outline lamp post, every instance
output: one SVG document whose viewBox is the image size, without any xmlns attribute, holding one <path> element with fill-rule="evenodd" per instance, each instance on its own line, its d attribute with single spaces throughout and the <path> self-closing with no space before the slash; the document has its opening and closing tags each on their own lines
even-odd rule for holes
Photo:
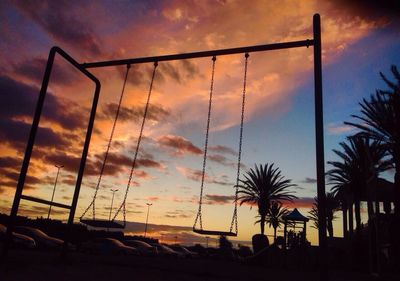
<svg viewBox="0 0 400 281">
<path fill-rule="evenodd" d="M 145 226 L 144 237 L 146 237 L 147 229 L 148 221 L 149 213 L 149 209 L 152 204 L 153 203 L 146 203 L 148 207 L 147 210 L 146 222 Z"/>
<path fill-rule="evenodd" d="M 117 190 L 119 189 L 110 189 L 112 193 L 112 197 L 110 209 L 109 216 L 109 222 L 111 219 L 111 215 L 112 211 L 113 203 L 115 192 L 119 191 Z"/>
<path fill-rule="evenodd" d="M 64 165 L 53 165 L 57 168 L 57 172 L 54 185 L 51 199 L 51 204 L 53 201 L 54 197 L 57 183 L 60 170 L 60 169 L 64 167 Z M 50 217 L 51 209 L 52 209 L 52 205 L 50 205 L 49 208 L 48 212 L 48 216 L 47 219 L 51 218 Z"/>
</svg>

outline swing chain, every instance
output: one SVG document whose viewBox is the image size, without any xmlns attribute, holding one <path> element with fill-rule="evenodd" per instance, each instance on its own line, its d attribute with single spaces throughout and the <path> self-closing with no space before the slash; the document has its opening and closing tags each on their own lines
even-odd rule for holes
<svg viewBox="0 0 400 281">
<path fill-rule="evenodd" d="M 131 183 L 137 160 L 140 145 L 143 133 L 145 123 L 147 115 L 149 109 L 151 94 L 152 93 L 154 78 L 155 80 L 156 69 L 158 65 L 158 61 L 154 62 L 154 66 L 153 70 L 146 103 L 144 111 L 144 113 L 138 138 L 134 156 L 127 185 L 123 201 L 113 217 L 112 221 L 114 221 L 122 209 L 123 213 L 123 224 L 125 228 L 126 222 L 126 202 Z"/>
<path fill-rule="evenodd" d="M 212 56 L 212 71 L 211 75 L 210 92 L 209 96 L 208 113 L 206 131 L 204 150 L 203 161 L 202 171 L 201 184 L 199 200 L 199 207 L 198 211 L 193 227 L 194 230 L 196 226 L 198 221 L 199 221 L 200 229 L 202 230 L 203 229 L 202 222 L 202 202 L 204 185 L 206 170 L 207 154 L 208 148 L 209 132 L 211 116 L 212 104 L 212 98 L 214 86 L 214 80 L 215 68 L 216 56 Z"/>
<path fill-rule="evenodd" d="M 234 225 L 235 227 L 235 231 L 236 235 L 238 232 L 237 211 L 237 206 L 239 187 L 241 163 L 242 148 L 243 134 L 244 123 L 245 105 L 246 91 L 247 81 L 247 77 L 248 61 L 249 55 L 247 52 L 245 55 L 244 77 L 243 82 L 242 102 L 241 113 L 240 129 L 239 144 L 238 159 L 237 168 L 237 175 L 235 189 L 236 187 L 235 194 L 235 200 L 234 211 L 230 228 L 230 232 L 232 232 Z"/>
<path fill-rule="evenodd" d="M 81 216 L 80 219 L 82 219 L 86 214 L 91 207 L 92 207 L 92 212 L 93 220 L 95 220 L 95 199 L 96 201 L 98 191 L 101 183 L 109 153 L 111 146 L 116 126 L 119 115 L 124 94 L 130 68 L 130 64 L 127 64 L 127 67 L 124 80 L 123 86 L 122 88 L 116 113 L 112 127 L 106 150 L 102 164 L 98 180 L 96 186 L 94 195 L 92 201 Z"/>
</svg>

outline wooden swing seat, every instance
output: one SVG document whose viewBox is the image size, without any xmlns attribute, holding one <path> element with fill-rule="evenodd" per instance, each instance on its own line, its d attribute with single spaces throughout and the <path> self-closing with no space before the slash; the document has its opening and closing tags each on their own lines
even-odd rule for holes
<svg viewBox="0 0 400 281">
<path fill-rule="evenodd" d="M 193 232 L 203 235 L 207 235 L 222 236 L 231 236 L 236 237 L 237 235 L 237 233 L 229 231 L 223 231 L 209 230 L 197 229 L 193 229 Z"/>
<path fill-rule="evenodd" d="M 124 224 L 113 221 L 106 220 L 102 220 L 84 219 L 80 219 L 80 222 L 86 225 L 97 228 L 108 228 L 123 229 L 125 228 Z"/>
</svg>

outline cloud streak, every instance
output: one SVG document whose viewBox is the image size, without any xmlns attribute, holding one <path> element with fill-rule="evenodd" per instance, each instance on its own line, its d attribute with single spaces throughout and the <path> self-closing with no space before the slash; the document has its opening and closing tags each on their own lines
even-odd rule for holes
<svg viewBox="0 0 400 281">
<path fill-rule="evenodd" d="M 94 56 L 102 55 L 101 44 L 90 23 L 82 21 L 83 17 L 76 15 L 71 2 L 67 1 L 39 1 L 41 2 L 27 0 L 29 1 L 15 1 L 16 7 L 35 22 L 39 26 L 51 37 L 58 41 L 73 47 L 77 46 L 81 46 L 83 51 L 85 51 Z"/>
<path fill-rule="evenodd" d="M 202 171 L 200 170 L 191 169 L 186 167 L 182 167 L 178 166 L 176 168 L 180 174 L 187 178 L 194 181 L 200 182 L 202 177 Z M 212 184 L 216 184 L 224 186 L 233 186 L 233 183 L 229 181 L 228 177 L 226 175 L 222 175 L 219 177 L 212 177 L 206 174 L 205 175 L 205 179 L 204 177 L 205 182 Z"/>
<path fill-rule="evenodd" d="M 169 148 L 167 149 L 172 149 L 172 154 L 176 156 L 182 156 L 187 154 L 198 155 L 202 155 L 202 150 L 193 144 L 193 143 L 186 139 L 180 136 L 172 135 L 165 135 L 160 137 L 156 140 L 158 144 L 162 147 Z"/>
</svg>

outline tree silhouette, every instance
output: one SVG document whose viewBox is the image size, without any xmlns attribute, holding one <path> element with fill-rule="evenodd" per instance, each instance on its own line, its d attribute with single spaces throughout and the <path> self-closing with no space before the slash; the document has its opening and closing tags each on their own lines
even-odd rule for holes
<svg viewBox="0 0 400 281">
<path fill-rule="evenodd" d="M 335 196 L 333 192 L 327 192 L 325 201 L 326 209 L 325 211 L 326 215 L 327 225 L 326 225 L 328 233 L 330 238 L 334 237 L 333 228 L 333 221 L 337 218 L 334 213 L 338 210 L 340 205 L 338 200 Z M 314 202 L 309 214 L 308 218 L 313 221 L 313 225 L 312 227 L 317 229 L 319 228 L 318 219 L 318 212 L 319 206 L 317 197 L 314 197 Z"/>
<path fill-rule="evenodd" d="M 259 221 L 261 230 L 261 234 L 264 234 L 266 218 L 272 201 L 291 201 L 296 198 L 292 191 L 289 191 L 288 188 L 296 186 L 295 184 L 291 184 L 291 179 L 286 179 L 281 175 L 281 171 L 273 166 L 274 164 L 269 165 L 267 164 L 264 165 L 260 164 L 259 166 L 255 165 L 255 169 L 250 169 L 244 176 L 245 180 L 240 180 L 238 187 L 239 188 L 238 195 L 238 200 L 241 206 L 244 203 L 256 204 L 258 208 L 258 212 L 260 217 Z"/>
<path fill-rule="evenodd" d="M 266 219 L 266 223 L 271 227 L 272 226 L 274 230 L 274 242 L 276 242 L 276 234 L 277 230 L 283 222 L 283 216 L 287 215 L 289 212 L 289 210 L 283 207 L 282 208 L 282 203 L 278 201 L 273 201 L 270 206 Z"/>
<path fill-rule="evenodd" d="M 395 82 L 390 81 L 383 73 L 379 73 L 389 88 L 389 90 L 377 90 L 374 95 L 371 95 L 369 100 L 365 99 L 360 103 L 361 109 L 361 115 L 351 115 L 355 118 L 361 123 L 344 122 L 347 124 L 355 127 L 361 130 L 363 134 L 371 138 L 382 142 L 385 148 L 390 153 L 395 169 L 395 195 L 394 197 L 395 213 L 399 215 L 400 213 L 400 74 L 396 66 L 392 65 L 391 71 L 395 79 Z"/>
<path fill-rule="evenodd" d="M 347 138 L 347 142 L 340 142 L 343 151 L 333 150 L 334 153 L 341 158 L 341 161 L 331 161 L 327 162 L 334 167 L 328 171 L 329 183 L 333 185 L 331 190 L 336 197 L 342 199 L 344 204 L 349 204 L 350 223 L 352 220 L 352 208 L 353 202 L 355 207 L 356 229 L 360 230 L 361 222 L 360 205 L 361 197 L 367 193 L 367 188 L 369 181 L 378 177 L 379 173 L 390 168 L 390 161 L 384 159 L 387 154 L 385 149 L 381 142 L 376 140 L 371 141 L 366 135 L 358 134 Z"/>
</svg>

